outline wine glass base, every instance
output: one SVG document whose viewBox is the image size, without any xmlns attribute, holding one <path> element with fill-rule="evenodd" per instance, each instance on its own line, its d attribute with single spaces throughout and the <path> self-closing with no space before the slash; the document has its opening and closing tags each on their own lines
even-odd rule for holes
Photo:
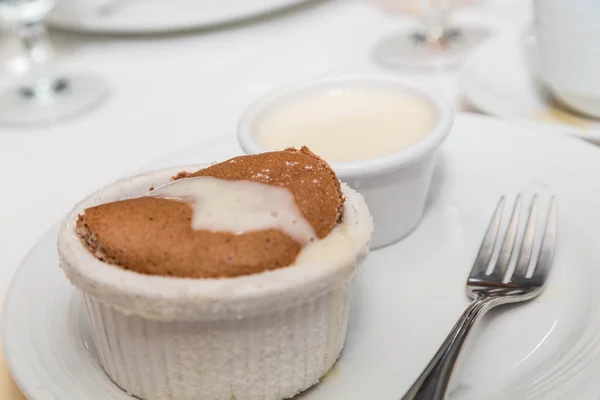
<svg viewBox="0 0 600 400">
<path fill-rule="evenodd" d="M 59 83 L 51 92 L 33 93 L 15 85 L 4 89 L 0 91 L 0 124 L 11 125 L 36 125 L 54 122 L 76 116 L 89 110 L 102 103 L 108 95 L 109 87 L 104 80 L 96 76 L 84 74 L 75 74 L 64 76 Z"/>
<path fill-rule="evenodd" d="M 462 27 L 448 29 L 443 37 L 433 41 L 425 35 L 415 30 L 402 32 L 385 38 L 376 45 L 374 52 L 375 60 L 382 66 L 390 69 L 401 70 L 442 70 L 452 68 L 459 64 L 470 51 L 478 44 L 489 36 L 489 31 L 480 27 Z"/>
</svg>

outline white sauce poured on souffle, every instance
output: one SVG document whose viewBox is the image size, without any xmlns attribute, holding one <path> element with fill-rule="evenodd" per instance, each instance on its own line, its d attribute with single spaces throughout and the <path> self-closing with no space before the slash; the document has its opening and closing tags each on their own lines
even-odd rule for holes
<svg viewBox="0 0 600 400">
<path fill-rule="evenodd" d="M 177 180 L 152 191 L 147 195 L 184 201 L 191 204 L 193 208 L 192 228 L 197 230 L 224 231 L 240 234 L 252 231 L 274 229 L 279 230 L 301 244 L 306 244 L 318 239 L 313 228 L 304 217 L 297 205 L 292 193 L 285 188 L 247 180 L 233 181 L 210 177 L 194 177 Z"/>
</svg>

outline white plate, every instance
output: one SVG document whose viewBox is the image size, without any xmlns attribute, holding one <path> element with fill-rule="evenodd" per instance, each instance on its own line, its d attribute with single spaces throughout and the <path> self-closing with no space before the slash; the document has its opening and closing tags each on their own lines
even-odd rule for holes
<svg viewBox="0 0 600 400">
<path fill-rule="evenodd" d="M 574 113 L 553 101 L 543 86 L 534 78 L 533 55 L 535 40 L 527 28 L 500 34 L 490 39 L 470 54 L 464 62 L 458 74 L 459 85 L 463 95 L 474 107 L 485 113 L 506 118 L 519 118 L 562 125 L 562 131 L 585 139 L 600 145 L 600 121 Z"/>
<path fill-rule="evenodd" d="M 428 209 L 421 225 L 412 235 L 398 244 L 373 252 L 358 274 L 347 342 L 342 358 L 321 384 L 297 398 L 304 400 L 395 400 L 401 396 L 431 357 L 468 302 L 464 289 L 465 280 L 496 202 L 501 194 L 540 193 L 545 200 L 552 194 L 558 195 L 559 212 L 558 243 L 555 262 L 548 288 L 538 299 L 526 304 L 500 309 L 476 332 L 453 382 L 451 399 L 597 399 L 600 391 L 600 292 L 594 286 L 599 280 L 600 249 L 596 242 L 600 211 L 595 200 L 600 194 L 600 184 L 596 171 L 600 170 L 600 151 L 595 147 L 570 137 L 546 132 L 544 127 L 531 128 L 487 118 L 463 115 L 457 118 L 456 128 L 445 145 L 440 157 Z M 104 373 L 97 359 L 81 300 L 59 269 L 55 247 L 57 229 L 55 225 L 34 248 L 21 266 L 7 293 L 3 317 L 3 339 L 7 360 L 17 382 L 30 400 L 66 400 L 129 399 Z M 241 152 L 232 139 L 199 144 L 181 151 L 155 163 L 152 167 L 225 159 Z"/>
<path fill-rule="evenodd" d="M 59 2 L 48 18 L 48 23 L 53 26 L 70 30 L 100 33 L 135 34 L 156 33 L 187 30 L 211 27 L 255 17 L 297 5 L 309 0 L 64 0 Z M 104 7 L 110 3 L 115 5 L 111 7 Z"/>
</svg>

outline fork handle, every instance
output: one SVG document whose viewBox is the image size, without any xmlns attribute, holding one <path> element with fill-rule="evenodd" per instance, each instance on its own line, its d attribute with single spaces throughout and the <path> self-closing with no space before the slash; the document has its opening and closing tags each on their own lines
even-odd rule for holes
<svg viewBox="0 0 600 400">
<path fill-rule="evenodd" d="M 442 400 L 445 398 L 448 386 L 452 373 L 460 352 L 466 340 L 469 333 L 474 325 L 491 307 L 491 298 L 482 296 L 475 299 L 469 306 L 462 315 L 430 362 L 422 373 L 401 400 Z"/>
</svg>

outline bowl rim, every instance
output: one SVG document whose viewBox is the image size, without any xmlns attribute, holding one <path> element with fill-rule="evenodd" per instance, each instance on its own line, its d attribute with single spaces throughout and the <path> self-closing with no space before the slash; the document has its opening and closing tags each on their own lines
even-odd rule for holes
<svg viewBox="0 0 600 400">
<path fill-rule="evenodd" d="M 339 282 L 339 277 L 349 276 L 366 255 L 372 229 L 372 219 L 362 196 L 342 183 L 342 189 L 347 200 L 344 212 L 349 228 L 346 233 L 356 240 L 356 254 L 343 254 L 334 262 L 316 262 L 297 264 L 256 274 L 222 279 L 196 279 L 146 275 L 116 267 L 99 260 L 91 253 L 75 233 L 76 222 L 79 214 L 86 208 L 111 201 L 140 196 L 148 192 L 148 187 L 168 183 L 173 176 L 182 171 L 193 171 L 207 167 L 209 163 L 160 169 L 121 179 L 89 195 L 74 207 L 61 225 L 58 237 L 58 249 L 61 268 L 72 284 L 85 293 L 127 314 L 133 314 L 157 320 L 190 320 L 234 318 L 268 312 L 302 302 L 326 292 Z"/>
<path fill-rule="evenodd" d="M 351 75 L 329 76 L 299 81 L 284 85 L 261 96 L 252 104 L 248 107 L 239 120 L 237 132 L 238 141 L 243 150 L 248 154 L 255 154 L 271 150 L 263 148 L 254 138 L 253 129 L 254 122 L 270 108 L 277 105 L 280 100 L 300 95 L 307 92 L 325 88 L 348 87 L 360 87 L 369 86 L 395 88 L 413 93 L 428 103 L 433 109 L 437 119 L 431 131 L 417 142 L 406 147 L 389 154 L 364 160 L 336 163 L 329 163 L 341 180 L 352 179 L 381 174 L 397 170 L 409 165 L 435 151 L 447 137 L 452 127 L 454 118 L 453 106 L 439 93 L 431 89 L 400 78 L 383 75 L 353 74 Z"/>
</svg>

